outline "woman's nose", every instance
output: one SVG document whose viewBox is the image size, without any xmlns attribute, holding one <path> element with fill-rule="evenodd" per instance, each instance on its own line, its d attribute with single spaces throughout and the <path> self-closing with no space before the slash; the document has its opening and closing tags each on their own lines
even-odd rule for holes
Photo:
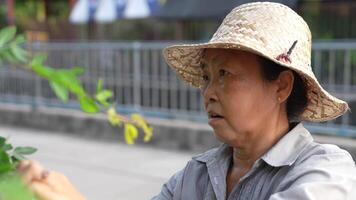
<svg viewBox="0 0 356 200">
<path fill-rule="evenodd" d="M 211 82 L 205 86 L 202 90 L 202 94 L 204 99 L 205 104 L 217 101 L 216 88 L 214 83 L 212 82 Z"/>
</svg>

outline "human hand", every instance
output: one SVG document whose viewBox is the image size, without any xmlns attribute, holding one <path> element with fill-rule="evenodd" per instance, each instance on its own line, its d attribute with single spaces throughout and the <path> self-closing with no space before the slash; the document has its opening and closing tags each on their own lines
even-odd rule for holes
<svg viewBox="0 0 356 200">
<path fill-rule="evenodd" d="M 20 162 L 17 168 L 17 170 L 20 174 L 23 180 L 30 190 L 34 192 L 37 197 L 41 200 L 85 200 L 85 199 L 70 182 L 64 175 L 54 171 L 49 171 L 44 169 L 39 163 L 35 161 L 26 160 Z"/>
</svg>

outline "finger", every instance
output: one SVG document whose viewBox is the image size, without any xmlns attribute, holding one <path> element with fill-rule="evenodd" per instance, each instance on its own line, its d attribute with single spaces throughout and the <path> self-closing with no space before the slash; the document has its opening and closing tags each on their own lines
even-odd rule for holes
<svg viewBox="0 0 356 200">
<path fill-rule="evenodd" d="M 40 199 L 43 200 L 59 200 L 63 199 L 60 195 L 60 194 L 55 193 L 49 186 L 44 183 L 36 181 L 34 182 L 32 182 L 29 186 L 30 190 Z"/>
<path fill-rule="evenodd" d="M 20 170 L 20 174 L 23 180 L 26 184 L 28 184 L 32 181 L 37 180 L 41 180 L 43 168 L 38 162 L 34 161 L 30 161 L 28 165 L 21 171 Z"/>
<path fill-rule="evenodd" d="M 67 177 L 62 174 L 55 171 L 51 171 L 46 179 L 44 179 L 40 182 L 47 184 L 55 193 L 61 194 L 68 197 L 68 199 L 79 200 L 85 200 L 85 199 L 75 187 L 69 180 Z"/>
<path fill-rule="evenodd" d="M 43 170 L 41 173 L 41 180 L 43 180 L 47 179 L 50 173 L 51 172 L 47 170 Z"/>
<path fill-rule="evenodd" d="M 59 192 L 63 192 L 63 190 L 65 190 L 71 187 L 72 187 L 69 180 L 68 181 L 67 177 L 62 174 L 55 171 L 50 171 L 52 172 L 48 173 L 46 178 L 41 180 L 41 181 L 45 183 L 55 191 Z"/>
<path fill-rule="evenodd" d="M 19 172 L 23 171 L 25 168 L 29 167 L 30 161 L 28 160 L 22 160 L 24 161 L 20 161 L 16 167 L 16 170 Z"/>
</svg>

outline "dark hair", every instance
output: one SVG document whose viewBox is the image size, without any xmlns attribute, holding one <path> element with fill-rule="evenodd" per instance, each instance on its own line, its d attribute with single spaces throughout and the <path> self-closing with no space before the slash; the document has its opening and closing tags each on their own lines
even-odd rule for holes
<svg viewBox="0 0 356 200">
<path fill-rule="evenodd" d="M 300 120 L 300 116 L 306 108 L 308 103 L 306 86 L 303 81 L 299 74 L 292 70 L 291 71 L 293 72 L 294 78 L 293 88 L 290 95 L 287 100 L 287 109 L 286 107 L 288 120 L 290 122 L 299 122 Z M 276 80 L 281 72 L 289 69 L 287 68 L 282 66 L 268 59 L 261 57 L 260 64 L 261 62 L 262 70 L 262 76 L 265 80 L 270 81 Z"/>
</svg>

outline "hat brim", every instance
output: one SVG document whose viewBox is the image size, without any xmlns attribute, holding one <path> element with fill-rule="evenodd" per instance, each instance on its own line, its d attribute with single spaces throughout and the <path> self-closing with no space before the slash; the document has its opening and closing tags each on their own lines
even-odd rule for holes
<svg viewBox="0 0 356 200">
<path fill-rule="evenodd" d="M 164 49 L 163 52 L 164 57 L 167 63 L 177 74 L 183 81 L 194 87 L 200 88 L 202 84 L 202 71 L 200 67 L 200 62 L 204 49 L 212 48 L 233 49 L 247 51 L 266 58 L 272 61 L 290 69 L 298 73 L 305 83 L 307 90 L 308 105 L 300 117 L 300 120 L 315 122 L 320 122 L 332 120 L 342 115 L 349 110 L 348 104 L 344 101 L 335 97 L 322 88 L 312 71 L 308 70 L 302 70 L 307 68 L 303 66 L 295 66 L 279 61 L 274 58 L 268 56 L 268 52 L 263 52 L 256 50 L 253 48 L 242 44 L 232 43 L 214 43 L 210 42 L 208 43 L 176 45 L 170 46 Z"/>
</svg>

